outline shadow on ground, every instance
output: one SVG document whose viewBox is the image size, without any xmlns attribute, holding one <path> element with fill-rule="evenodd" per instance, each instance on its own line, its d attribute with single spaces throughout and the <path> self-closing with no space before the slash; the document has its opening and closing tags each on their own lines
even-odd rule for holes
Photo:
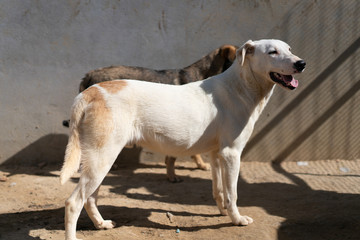
<svg viewBox="0 0 360 240">
<path fill-rule="evenodd" d="M 61 168 L 64 158 L 65 151 L 68 140 L 68 135 L 62 134 L 49 134 L 40 138 L 27 146 L 9 158 L 3 163 L 0 165 L 1 169 L 4 169 L 12 175 L 21 173 L 30 174 L 34 171 L 34 175 L 52 176 L 51 171 L 58 170 Z M 116 160 L 116 165 L 133 167 L 139 165 L 140 159 L 141 148 L 135 147 L 130 149 L 124 148 Z M 33 168 L 30 172 L 27 167 Z M 37 168 L 37 170 L 33 169 Z"/>
<path fill-rule="evenodd" d="M 278 229 L 278 239 L 282 240 L 293 239 L 331 239 L 335 240 L 352 239 L 359 239 L 360 225 L 360 194 L 344 194 L 331 191 L 313 190 L 304 183 L 294 184 L 271 182 L 249 184 L 240 177 L 238 188 L 238 207 L 257 207 L 265 210 L 268 215 L 280 216 L 286 219 Z M 206 218 L 218 218 L 218 215 L 187 211 L 189 205 L 206 205 L 215 208 L 215 204 L 211 196 L 211 183 L 210 179 L 183 176 L 184 182 L 176 184 L 166 182 L 163 174 L 155 173 L 150 170 L 143 173 L 137 173 L 130 169 L 121 169 L 106 178 L 103 184 L 111 186 L 111 192 L 121 195 L 125 195 L 131 199 L 148 200 L 150 205 L 144 208 L 125 206 L 121 207 L 113 206 L 100 206 L 100 210 L 105 218 L 112 219 L 120 226 L 130 226 L 159 229 L 173 229 L 174 226 L 151 221 L 150 216 L 153 212 L 166 213 L 164 209 L 151 208 L 150 201 L 183 205 L 183 211 L 171 211 L 175 216 L 198 216 Z M 12 239 L 12 232 L 22 232 L 25 239 L 37 239 L 30 237 L 29 231 L 44 228 L 48 230 L 63 230 L 64 208 L 42 210 L 40 206 L 37 210 L 0 214 L 0 239 Z M 228 222 L 208 225 L 201 225 L 182 228 L 182 231 L 194 232 L 205 229 L 218 229 L 231 226 L 230 218 Z M 79 221 L 78 230 L 95 230 L 88 216 L 83 212 Z M 144 187 L 150 194 L 140 194 L 132 190 Z M 255 219 L 254 224 L 261 224 L 262 219 Z M 246 214 L 251 215 L 251 208 Z"/>
</svg>

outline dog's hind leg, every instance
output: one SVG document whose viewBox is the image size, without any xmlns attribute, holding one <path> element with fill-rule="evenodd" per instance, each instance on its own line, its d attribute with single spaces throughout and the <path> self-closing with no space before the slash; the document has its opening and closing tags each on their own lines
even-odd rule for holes
<svg viewBox="0 0 360 240">
<path fill-rule="evenodd" d="M 213 197 L 216 202 L 217 206 L 219 210 L 221 215 L 227 215 L 227 212 L 224 206 L 224 197 L 222 180 L 222 176 L 220 162 L 218 158 L 217 152 L 212 152 L 211 155 L 211 163 L 212 179 L 212 183 Z"/>
<path fill-rule="evenodd" d="M 224 196 L 225 206 L 231 219 L 232 219 L 233 224 L 238 225 L 247 225 L 253 222 L 253 219 L 247 216 L 242 216 L 239 212 L 236 204 L 237 200 L 237 184 L 239 175 L 240 167 L 240 152 L 237 150 L 229 148 L 224 148 L 226 149 L 221 150 L 219 155 L 221 159 L 220 163 L 221 165 L 223 177 Z"/>
<path fill-rule="evenodd" d="M 98 188 L 113 164 L 120 151 L 125 144 L 121 146 L 109 143 L 105 149 L 87 149 L 84 154 L 83 170 L 78 185 L 68 200 L 66 200 L 65 211 L 65 230 L 66 240 L 72 240 L 76 239 L 76 224 L 82 208 L 85 203 L 90 218 L 93 220 L 96 227 L 105 228 L 109 228 L 114 227 L 114 223 L 110 220 L 104 221 L 101 216 L 96 206 L 96 197 Z"/>
<path fill-rule="evenodd" d="M 97 200 L 98 194 L 100 187 L 98 187 L 98 188 L 87 200 L 84 206 L 88 215 L 92 221 L 94 225 L 97 229 L 110 229 L 114 227 L 115 227 L 116 223 L 110 220 L 104 220 L 99 211 L 97 207 Z"/>
<path fill-rule="evenodd" d="M 74 191 L 70 197 L 66 200 L 65 207 L 65 239 L 68 240 L 77 240 L 76 235 L 76 228 L 77 220 L 80 214 L 82 207 L 84 203 L 84 198 L 82 195 L 80 190 L 81 188 L 79 183 Z"/>
</svg>

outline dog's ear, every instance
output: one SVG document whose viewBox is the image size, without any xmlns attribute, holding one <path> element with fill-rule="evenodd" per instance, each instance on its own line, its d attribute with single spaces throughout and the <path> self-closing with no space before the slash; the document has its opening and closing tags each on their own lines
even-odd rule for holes
<svg viewBox="0 0 360 240">
<path fill-rule="evenodd" d="M 236 55 L 238 59 L 239 62 L 241 58 L 241 66 L 243 66 L 245 59 L 246 55 L 254 54 L 255 48 L 254 44 L 252 40 L 248 40 L 243 46 L 238 49 Z"/>
<path fill-rule="evenodd" d="M 228 60 L 232 62 L 234 61 L 236 57 L 236 53 L 237 47 L 236 47 L 232 45 L 224 45 L 220 48 L 221 52 L 221 56 L 228 59 Z"/>
</svg>

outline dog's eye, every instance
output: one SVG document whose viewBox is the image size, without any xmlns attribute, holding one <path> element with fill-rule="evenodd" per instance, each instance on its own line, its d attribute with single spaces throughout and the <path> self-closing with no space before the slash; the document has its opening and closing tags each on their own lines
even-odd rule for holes
<svg viewBox="0 0 360 240">
<path fill-rule="evenodd" d="M 277 54 L 279 53 L 275 50 L 271 51 L 267 54 L 272 55 Z"/>
</svg>

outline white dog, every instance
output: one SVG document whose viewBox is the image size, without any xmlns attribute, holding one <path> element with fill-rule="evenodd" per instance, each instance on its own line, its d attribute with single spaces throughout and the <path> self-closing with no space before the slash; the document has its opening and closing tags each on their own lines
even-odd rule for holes
<svg viewBox="0 0 360 240">
<path fill-rule="evenodd" d="M 234 64 L 222 74 L 201 81 L 179 86 L 166 85 L 132 80 L 120 80 L 100 83 L 89 88 L 77 96 L 72 108 L 71 125 L 71 132 L 60 179 L 63 185 L 77 170 L 81 162 L 83 167 L 78 185 L 66 203 L 65 214 L 66 239 L 76 239 L 76 223 L 83 205 L 97 229 L 113 228 L 115 224 L 110 220 L 104 220 L 98 210 L 96 204 L 99 187 L 119 153 L 127 145 L 136 144 L 164 154 L 177 156 L 211 152 L 212 160 L 213 196 L 222 215 L 228 214 L 235 225 L 246 225 L 253 222 L 252 218 L 240 214 L 237 207 L 237 184 L 240 167 L 240 156 L 253 130 L 255 123 L 269 100 L 276 83 L 288 89 L 295 89 L 299 83 L 291 75 L 304 71 L 305 62 L 290 52 L 290 46 L 279 40 L 247 41 L 237 52 Z"/>
</svg>

